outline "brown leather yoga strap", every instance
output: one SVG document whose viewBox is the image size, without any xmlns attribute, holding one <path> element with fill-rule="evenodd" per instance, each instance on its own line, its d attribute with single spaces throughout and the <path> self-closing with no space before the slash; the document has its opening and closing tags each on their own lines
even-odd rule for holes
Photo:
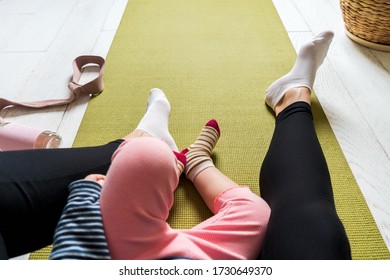
<svg viewBox="0 0 390 280">
<path fill-rule="evenodd" d="M 71 96 L 66 99 L 53 99 L 37 101 L 29 102 L 17 102 L 1 98 L 0 99 L 0 111 L 6 107 L 13 106 L 17 106 L 31 108 L 42 108 L 63 105 L 68 104 L 78 98 L 78 96 L 84 94 L 84 95 L 95 96 L 99 95 L 103 90 L 104 85 L 103 82 L 103 76 L 105 64 L 105 59 L 99 56 L 89 55 L 84 55 L 76 58 L 73 62 L 73 71 L 74 71 L 72 79 L 68 86 L 71 91 Z M 100 67 L 99 76 L 93 80 L 83 85 L 79 84 L 81 73 L 83 68 L 87 67 L 88 64 L 96 64 Z"/>
</svg>

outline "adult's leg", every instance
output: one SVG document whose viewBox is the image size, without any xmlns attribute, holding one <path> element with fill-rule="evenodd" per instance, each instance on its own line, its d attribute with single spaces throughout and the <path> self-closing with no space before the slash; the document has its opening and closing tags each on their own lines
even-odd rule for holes
<svg viewBox="0 0 390 280">
<path fill-rule="evenodd" d="M 111 257 L 115 259 L 154 259 L 160 257 L 161 248 L 168 244 L 172 236 L 166 233 L 171 232 L 166 220 L 173 202 L 173 193 L 177 186 L 180 175 L 184 168 L 185 162 L 185 156 L 177 152 L 177 146 L 169 131 L 170 104 L 164 93 L 159 89 L 152 89 L 149 94 L 148 101 L 145 114 L 136 128 L 114 154 L 112 164 L 106 176 L 91 178 L 86 178 L 100 182 L 103 186 L 100 202 L 103 223 Z"/>
<path fill-rule="evenodd" d="M 343 226 L 336 212 L 328 167 L 314 128 L 313 119 L 310 104 L 310 95 L 316 72 L 326 55 L 330 43 L 334 34 L 330 32 L 325 32 L 318 35 L 311 41 L 304 45 L 298 55 L 297 61 L 291 72 L 272 84 L 266 94 L 266 102 L 276 112 L 276 124 L 274 134 L 269 149 L 262 166 L 260 176 L 261 195 L 267 201 L 271 208 L 271 216 L 261 257 L 265 259 L 351 259 L 351 254 L 348 240 Z"/>
<path fill-rule="evenodd" d="M 123 140 L 119 140 L 101 146 L 80 148 L 17 151 L 0 152 L 0 233 L 2 237 L 4 247 L 0 245 L 2 258 L 13 257 L 30 252 L 51 244 L 55 228 L 67 199 L 68 195 L 68 185 L 73 181 L 83 178 L 92 173 L 106 173 L 111 162 L 112 155 Z"/>
<path fill-rule="evenodd" d="M 3 260 L 8 259 L 8 255 L 6 247 L 4 241 L 2 237 L 1 232 L 0 233 L 0 260 Z"/>
<path fill-rule="evenodd" d="M 275 132 L 262 166 L 260 177 L 261 194 L 271 207 L 271 216 L 261 258 L 270 259 L 351 259 L 349 244 L 344 228 L 336 212 L 333 196 L 331 181 L 326 161 L 316 135 L 314 128 L 310 106 L 304 102 L 298 102 L 292 104 L 279 114 L 276 121 Z"/>
</svg>

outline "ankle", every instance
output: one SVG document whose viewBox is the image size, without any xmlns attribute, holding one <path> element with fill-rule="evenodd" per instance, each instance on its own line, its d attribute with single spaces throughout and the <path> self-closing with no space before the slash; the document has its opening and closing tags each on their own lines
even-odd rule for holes
<svg viewBox="0 0 390 280">
<path fill-rule="evenodd" d="M 305 87 L 299 87 L 295 88 L 292 88 L 286 91 L 286 92 L 282 98 L 277 104 L 274 109 L 276 116 L 287 107 L 292 104 L 296 102 L 301 101 L 308 103 L 310 106 L 311 102 L 311 92 L 309 88 Z"/>
<path fill-rule="evenodd" d="M 214 166 L 211 155 L 220 135 L 220 130 L 218 124 L 216 120 L 210 120 L 203 128 L 196 141 L 187 148 L 181 152 L 186 155 L 187 163 L 185 170 L 186 175 L 192 182 L 199 173 L 208 168 Z"/>
<path fill-rule="evenodd" d="M 187 161 L 186 156 L 184 153 L 181 153 L 174 151 L 173 152 L 177 160 L 177 166 L 178 176 L 180 177 L 182 173 L 183 173 L 186 166 Z"/>
</svg>

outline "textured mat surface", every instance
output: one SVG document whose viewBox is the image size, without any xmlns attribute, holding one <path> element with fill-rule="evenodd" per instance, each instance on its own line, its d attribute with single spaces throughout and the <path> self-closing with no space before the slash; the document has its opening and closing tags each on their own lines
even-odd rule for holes
<svg viewBox="0 0 390 280">
<path fill-rule="evenodd" d="M 259 170 L 271 139 L 274 127 L 274 117 L 264 103 L 264 92 L 270 83 L 292 68 L 296 55 L 271 0 L 249 0 L 245 1 L 225 0 L 207 0 L 185 1 L 174 0 L 154 1 L 133 0 L 129 2 L 107 59 L 104 93 L 90 102 L 76 139 L 75 146 L 85 146 L 102 144 L 125 135 L 135 127 L 144 113 L 149 90 L 154 87 L 160 87 L 166 94 L 172 106 L 170 129 L 180 149 L 192 143 L 205 122 L 215 117 L 222 128 L 221 138 L 215 150 L 215 164 L 223 172 L 240 184 L 250 186 L 254 192 L 259 193 Z M 390 254 L 386 247 L 322 109 L 314 97 L 313 106 L 317 131 L 329 165 L 334 187 L 337 210 L 346 228 L 351 244 L 354 259 L 390 259 Z M 169 221 L 174 228 L 189 228 L 211 215 L 192 185 L 183 178 L 175 194 L 176 199 Z M 40 259 L 33 253 L 31 258 Z"/>
</svg>

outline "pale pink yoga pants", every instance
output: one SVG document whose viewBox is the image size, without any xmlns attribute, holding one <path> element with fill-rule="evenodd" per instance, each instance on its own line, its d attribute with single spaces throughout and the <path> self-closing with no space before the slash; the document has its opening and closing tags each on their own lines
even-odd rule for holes
<svg viewBox="0 0 390 280">
<path fill-rule="evenodd" d="M 246 187 L 238 187 L 227 190 L 215 199 L 214 206 L 214 215 L 191 229 L 172 229 L 166 221 L 173 202 L 173 193 L 179 182 L 176 156 L 166 143 L 154 137 L 143 137 L 125 141 L 116 151 L 101 194 L 101 206 L 103 222 L 111 257 L 115 259 L 162 259 L 169 258 L 210 259 L 254 259 L 258 254 L 263 241 L 270 213 L 269 207 L 260 197 L 253 193 Z"/>
</svg>

